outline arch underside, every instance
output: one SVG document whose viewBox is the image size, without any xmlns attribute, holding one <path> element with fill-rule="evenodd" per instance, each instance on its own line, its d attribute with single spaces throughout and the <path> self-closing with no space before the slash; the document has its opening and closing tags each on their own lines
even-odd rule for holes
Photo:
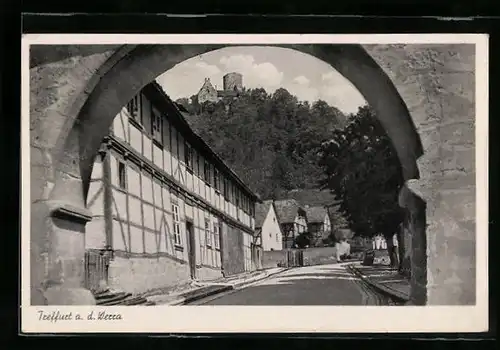
<svg viewBox="0 0 500 350">
<path fill-rule="evenodd" d="M 108 131 L 113 119 L 122 107 L 145 86 L 167 70 L 184 61 L 193 57 L 229 46 L 243 46 L 243 45 L 124 45 L 118 52 L 125 52 L 120 58 L 112 57 L 107 61 L 113 61 L 113 65 L 104 73 L 96 72 L 100 79 L 92 89 L 83 107 L 78 114 L 74 126 L 63 142 L 57 143 L 63 146 L 59 163 L 56 167 L 58 177 L 81 177 L 83 184 L 82 192 L 79 197 L 84 201 L 95 155 Z M 405 181 L 418 178 L 419 174 L 416 159 L 422 155 L 422 146 L 418 134 L 404 102 L 390 79 L 382 69 L 362 47 L 356 44 L 342 45 L 315 44 L 309 45 L 270 45 L 262 44 L 250 46 L 271 46 L 295 50 L 311 55 L 330 65 L 354 85 L 373 109 L 394 145 L 402 167 Z M 51 197 L 56 199 L 60 194 L 74 191 L 74 184 L 66 181 L 57 181 Z"/>
</svg>

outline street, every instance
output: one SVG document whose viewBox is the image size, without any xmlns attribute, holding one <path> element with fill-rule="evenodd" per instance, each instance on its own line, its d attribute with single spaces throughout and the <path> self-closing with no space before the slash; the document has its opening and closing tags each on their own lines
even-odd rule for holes
<svg viewBox="0 0 500 350">
<path fill-rule="evenodd" d="M 198 305 L 352 305 L 379 305 L 381 302 L 379 297 L 367 288 L 361 280 L 347 271 L 344 264 L 334 264 L 330 265 L 324 265 L 295 268 L 288 270 L 242 289 L 205 299 L 194 303 Z"/>
</svg>

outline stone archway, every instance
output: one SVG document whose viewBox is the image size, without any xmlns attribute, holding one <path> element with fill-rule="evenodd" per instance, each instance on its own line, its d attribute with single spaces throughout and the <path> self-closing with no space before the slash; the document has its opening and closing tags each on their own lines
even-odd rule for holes
<svg viewBox="0 0 500 350">
<path fill-rule="evenodd" d="M 229 45 L 125 45 L 120 47 L 112 46 L 107 51 L 98 46 L 93 52 L 92 47 L 58 47 L 59 55 L 53 55 L 46 63 L 42 58 L 34 61 L 31 71 L 31 146 L 32 168 L 31 283 L 33 289 L 41 285 L 42 281 L 63 285 L 65 292 L 58 287 L 57 298 L 63 298 L 68 303 L 77 303 L 82 277 L 81 255 L 83 257 L 85 221 L 90 217 L 85 208 L 87 182 L 90 175 L 93 159 L 114 117 L 122 106 L 147 84 L 174 65 L 194 56 Z M 307 53 L 326 62 L 350 80 L 375 110 L 396 148 L 406 181 L 420 178 L 416 160 L 423 154 L 419 137 L 409 112 L 397 89 L 380 64 L 381 51 L 380 46 L 364 48 L 358 45 L 272 45 Z M 418 279 L 418 285 L 423 288 L 415 299 L 415 303 L 423 304 L 430 299 L 426 292 L 428 268 L 424 268 L 425 273 Z M 446 295 L 447 291 L 441 288 L 436 295 Z M 422 197 L 426 197 L 425 191 L 418 191 Z M 44 87 L 48 89 L 48 95 L 44 96 Z M 49 247 L 45 246 L 45 242 L 50 242 Z"/>
</svg>

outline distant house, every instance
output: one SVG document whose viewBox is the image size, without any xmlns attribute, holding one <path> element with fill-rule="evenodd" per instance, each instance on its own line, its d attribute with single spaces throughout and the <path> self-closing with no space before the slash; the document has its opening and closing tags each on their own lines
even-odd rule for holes
<svg viewBox="0 0 500 350">
<path fill-rule="evenodd" d="M 274 203 L 280 223 L 283 234 L 283 248 L 293 248 L 295 240 L 299 235 L 307 230 L 307 214 L 304 208 L 303 209 L 295 199 L 286 199 L 284 200 L 279 200 Z"/>
<path fill-rule="evenodd" d="M 281 250 L 283 247 L 283 236 L 281 228 L 274 203 L 272 200 L 267 200 L 262 203 L 257 203 L 256 206 L 255 216 L 256 244 L 261 245 L 264 251 L 277 250 Z"/>
<path fill-rule="evenodd" d="M 383 250 L 387 249 L 388 244 L 386 238 L 381 234 L 377 235 L 372 238 L 372 248 L 375 250 Z M 397 247 L 398 245 L 397 235 L 395 233 L 392 238 L 393 240 L 393 245 Z"/>
<path fill-rule="evenodd" d="M 306 206 L 307 222 L 308 231 L 312 236 L 314 246 L 322 242 L 322 238 L 327 238 L 331 232 L 332 228 L 330 217 L 327 210 L 325 206 L 318 206 L 310 207 Z"/>
</svg>

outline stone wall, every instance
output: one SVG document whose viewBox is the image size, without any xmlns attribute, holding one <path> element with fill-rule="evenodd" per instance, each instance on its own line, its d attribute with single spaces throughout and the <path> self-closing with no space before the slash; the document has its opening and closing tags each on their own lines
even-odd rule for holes
<svg viewBox="0 0 500 350">
<path fill-rule="evenodd" d="M 173 286 L 179 284 L 188 282 L 190 279 L 190 272 L 189 265 L 185 263 L 181 263 L 167 257 L 147 258 L 128 258 L 115 256 L 110 263 L 108 274 L 108 287 L 132 293 L 140 293 L 159 288 Z"/>
<path fill-rule="evenodd" d="M 335 263 L 338 261 L 336 256 L 337 248 L 335 247 L 318 247 L 316 248 L 308 248 L 303 250 L 304 258 L 304 265 L 318 265 Z"/>
<path fill-rule="evenodd" d="M 203 267 L 197 267 L 196 272 L 196 279 L 202 281 L 206 281 L 218 279 L 223 277 L 221 269 L 216 268 L 212 268 L 201 266 Z"/>
<path fill-rule="evenodd" d="M 412 289 L 416 294 L 413 299 L 422 301 L 422 294 L 427 295 L 425 303 L 434 305 L 453 304 L 475 304 L 475 298 L 475 141 L 475 46 L 470 44 L 451 45 L 369 45 L 365 47 L 392 80 L 407 105 L 422 142 L 424 154 L 418 161 L 420 179 L 407 182 L 408 188 L 419 196 L 426 203 L 414 203 L 412 229 L 412 248 L 413 252 L 412 269 Z M 420 270 L 425 264 L 425 271 Z"/>
<path fill-rule="evenodd" d="M 312 248 L 302 249 L 304 265 L 307 266 L 337 263 L 336 252 L 337 251 L 335 247 L 316 247 Z M 287 256 L 288 249 L 277 251 L 263 251 L 262 266 L 264 269 L 273 268 L 280 266 L 286 266 Z"/>
</svg>

